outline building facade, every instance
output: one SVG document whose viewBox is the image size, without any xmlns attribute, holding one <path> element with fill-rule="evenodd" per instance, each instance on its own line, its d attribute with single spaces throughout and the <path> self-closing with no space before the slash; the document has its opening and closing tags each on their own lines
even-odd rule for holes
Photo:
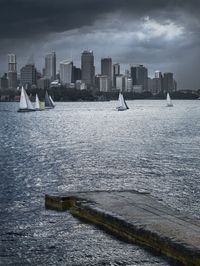
<svg viewBox="0 0 200 266">
<path fill-rule="evenodd" d="M 110 80 L 107 75 L 100 75 L 99 78 L 99 90 L 102 92 L 108 92 L 110 88 Z"/>
<path fill-rule="evenodd" d="M 56 79 L 56 54 L 57 53 L 53 52 L 48 54 L 45 56 L 45 69 L 44 74 L 46 75 L 43 75 L 51 81 L 57 80 Z"/>
<path fill-rule="evenodd" d="M 143 91 L 147 91 L 148 89 L 148 71 L 146 67 L 142 65 L 133 65 L 135 66 L 131 66 L 130 71 L 131 77 L 133 82 L 133 86 L 136 85 L 142 85 L 143 87 Z"/>
<path fill-rule="evenodd" d="M 17 88 L 17 62 L 16 55 L 14 54 L 8 54 L 8 87 L 11 88 Z"/>
<path fill-rule="evenodd" d="M 70 85 L 73 81 L 73 62 L 71 61 L 64 61 L 60 62 L 60 81 L 62 85 Z"/>
<path fill-rule="evenodd" d="M 125 91 L 130 92 L 133 90 L 132 79 L 130 77 L 126 76 L 124 77 L 125 83 Z"/>
<path fill-rule="evenodd" d="M 121 74 L 117 76 L 116 77 L 116 89 L 120 91 L 121 92 L 125 90 L 125 76 Z"/>
<path fill-rule="evenodd" d="M 120 65 L 121 64 L 117 63 L 113 65 L 113 87 L 116 88 L 116 77 L 120 75 Z"/>
<path fill-rule="evenodd" d="M 108 90 L 106 91 L 110 91 L 112 87 L 112 59 L 110 58 L 102 58 L 101 61 L 101 75 L 104 76 L 104 80 L 106 75 L 107 76 L 108 84 Z"/>
<path fill-rule="evenodd" d="M 73 80 L 74 84 L 77 80 L 81 80 L 81 69 L 76 67 L 77 66 L 73 66 Z"/>
<path fill-rule="evenodd" d="M 49 79 L 44 77 L 45 78 L 41 78 L 37 80 L 37 87 L 40 89 L 47 90 L 50 86 L 50 80 Z"/>
<path fill-rule="evenodd" d="M 93 51 L 83 51 L 82 55 L 81 56 L 81 78 L 83 83 L 85 83 L 88 88 L 93 87 L 94 85 L 95 70 L 94 63 L 94 58 Z"/>
<path fill-rule="evenodd" d="M 8 87 L 8 80 L 7 73 L 3 73 L 5 74 L 0 78 L 0 89 L 7 89 Z"/>
<path fill-rule="evenodd" d="M 23 67 L 22 67 L 20 71 L 21 83 L 25 88 L 29 88 L 33 85 L 36 85 L 37 83 L 37 69 L 36 69 L 34 64 L 28 64 Z"/>
<path fill-rule="evenodd" d="M 163 89 L 164 93 L 168 92 L 172 92 L 174 89 L 174 82 L 173 73 L 171 73 L 167 72 L 169 73 L 164 73 L 163 76 Z"/>
</svg>

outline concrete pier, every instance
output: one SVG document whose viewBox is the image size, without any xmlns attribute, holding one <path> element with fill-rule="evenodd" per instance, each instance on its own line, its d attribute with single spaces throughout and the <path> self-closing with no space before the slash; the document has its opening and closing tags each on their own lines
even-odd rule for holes
<svg viewBox="0 0 200 266">
<path fill-rule="evenodd" d="M 123 238 L 148 247 L 160 253 L 172 258 L 176 261 L 189 266 L 200 266 L 200 220 L 195 220 L 185 216 L 178 212 L 160 203 L 147 193 L 140 193 L 136 191 L 97 191 L 93 192 L 84 192 L 70 193 L 60 196 L 52 195 L 45 195 L 45 206 L 52 209 L 61 210 L 69 209 L 72 214 L 78 217 L 83 218 L 108 230 L 112 233 Z"/>
</svg>

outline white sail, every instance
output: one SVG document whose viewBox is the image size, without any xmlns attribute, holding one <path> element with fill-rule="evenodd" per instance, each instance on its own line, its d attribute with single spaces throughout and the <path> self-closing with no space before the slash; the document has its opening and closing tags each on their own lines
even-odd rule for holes
<svg viewBox="0 0 200 266">
<path fill-rule="evenodd" d="M 54 106 L 49 96 L 47 91 L 46 90 L 45 97 L 45 108 L 49 109 L 50 108 L 54 108 Z"/>
<path fill-rule="evenodd" d="M 127 104 L 126 103 L 122 94 L 120 93 L 119 92 L 118 105 L 117 109 L 120 111 L 127 110 L 128 108 Z"/>
<path fill-rule="evenodd" d="M 40 101 L 39 103 L 40 105 L 40 110 L 44 110 L 45 108 L 45 103 Z"/>
<path fill-rule="evenodd" d="M 25 90 L 24 91 L 24 92 L 26 100 L 28 110 L 35 110 L 35 109 L 32 104 Z"/>
<path fill-rule="evenodd" d="M 27 109 L 28 107 L 26 99 L 25 94 L 26 93 L 23 87 L 21 89 L 21 93 L 20 100 L 19 109 Z"/>
<path fill-rule="evenodd" d="M 168 107 L 172 107 L 173 106 L 169 93 L 167 93 L 167 105 Z"/>
<path fill-rule="evenodd" d="M 36 110 L 40 110 L 40 103 L 37 93 L 36 95 L 35 108 Z"/>
<path fill-rule="evenodd" d="M 55 104 L 51 96 L 49 96 L 49 98 L 53 106 L 54 108 L 55 106 Z"/>
</svg>

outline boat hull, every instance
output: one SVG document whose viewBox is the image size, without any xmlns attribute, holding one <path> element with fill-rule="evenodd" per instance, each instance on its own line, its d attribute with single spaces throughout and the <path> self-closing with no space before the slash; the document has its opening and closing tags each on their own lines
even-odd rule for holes
<svg viewBox="0 0 200 266">
<path fill-rule="evenodd" d="M 22 113 L 27 112 L 32 112 L 37 111 L 35 109 L 31 110 L 32 109 L 20 109 L 16 112 L 24 112 Z"/>
<path fill-rule="evenodd" d="M 44 111 L 46 109 L 37 109 L 34 111 Z"/>
<path fill-rule="evenodd" d="M 117 107 L 117 110 L 120 111 L 124 111 L 129 110 L 127 108 L 119 107 Z"/>
</svg>

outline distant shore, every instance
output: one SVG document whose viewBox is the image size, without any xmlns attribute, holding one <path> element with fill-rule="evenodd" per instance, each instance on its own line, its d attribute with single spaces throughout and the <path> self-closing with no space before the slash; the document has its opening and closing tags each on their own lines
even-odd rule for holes
<svg viewBox="0 0 200 266">
<path fill-rule="evenodd" d="M 118 99 L 119 91 L 106 92 L 102 92 L 89 90 L 78 90 L 73 88 L 66 88 L 52 88 L 48 89 L 48 93 L 53 97 L 54 101 L 61 102 L 74 101 L 72 102 L 81 101 L 105 101 L 116 100 Z M 150 92 L 137 93 L 131 92 L 124 92 L 123 94 L 125 99 L 128 100 L 144 99 L 151 100 L 159 100 L 166 99 L 166 93 L 161 93 L 154 95 Z M 170 95 L 172 99 L 189 100 L 197 100 L 200 96 L 200 91 L 195 91 L 197 92 L 186 90 L 188 91 L 179 91 L 171 92 Z M 7 90 L 1 91 L 0 89 L 0 102 L 12 102 L 19 101 L 20 96 L 20 92 L 16 90 Z M 37 93 L 41 101 L 44 99 L 45 92 L 44 90 L 35 88 L 36 89 L 28 89 L 27 92 L 30 98 L 30 99 L 34 101 L 36 93 Z"/>
</svg>

